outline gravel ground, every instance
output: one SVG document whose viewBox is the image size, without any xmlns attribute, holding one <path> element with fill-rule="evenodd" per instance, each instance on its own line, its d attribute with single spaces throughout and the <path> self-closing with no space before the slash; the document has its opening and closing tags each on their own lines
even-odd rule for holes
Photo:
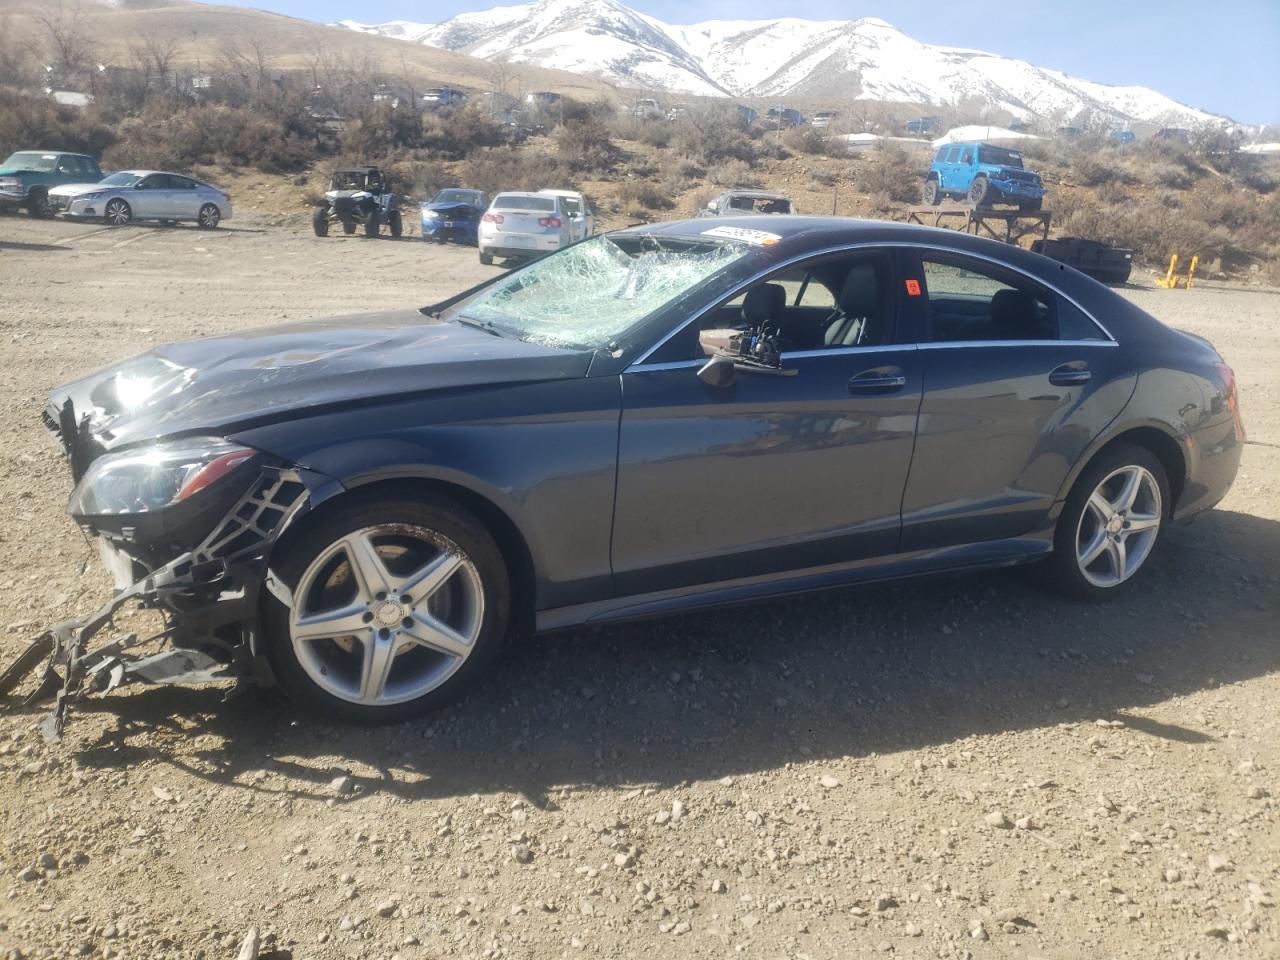
<svg viewBox="0 0 1280 960">
<path fill-rule="evenodd" d="M 538 638 L 520 647 L 465 704 L 422 722 L 369 732 L 306 720 L 270 691 L 222 704 L 219 690 L 138 689 L 85 705 L 58 747 L 39 742 L 34 712 L 0 715 L 0 957 L 236 958 L 249 928 L 260 929 L 262 958 L 739 956 L 767 958 L 924 957 L 1280 957 L 1275 898 L 1280 895 L 1280 644 L 1280 291 L 1203 285 L 1189 292 L 1131 288 L 1125 294 L 1167 322 L 1209 336 L 1238 371 L 1250 441 L 1236 487 L 1216 511 L 1171 532 L 1148 580 L 1111 606 L 1076 605 L 1042 593 L 1014 572 L 831 593 L 740 609 Z M 0 384 L 0 654 L 11 655 L 44 624 L 84 611 L 108 591 L 79 534 L 62 515 L 70 478 L 38 421 L 47 387 L 159 342 L 320 315 L 423 302 L 485 276 L 472 250 L 310 235 L 242 220 L 214 233 L 146 227 L 118 229 L 0 217 L 0 326 L 6 347 Z"/>
</svg>

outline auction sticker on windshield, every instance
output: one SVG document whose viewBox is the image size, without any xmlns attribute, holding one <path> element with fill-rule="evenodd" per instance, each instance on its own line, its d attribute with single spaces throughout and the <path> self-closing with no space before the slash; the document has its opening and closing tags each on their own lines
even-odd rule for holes
<svg viewBox="0 0 1280 960">
<path fill-rule="evenodd" d="M 772 245 L 780 242 L 781 236 L 769 232 L 747 228 L 728 226 L 719 226 L 703 231 L 701 235 L 719 238 L 737 240 L 756 245 Z"/>
</svg>

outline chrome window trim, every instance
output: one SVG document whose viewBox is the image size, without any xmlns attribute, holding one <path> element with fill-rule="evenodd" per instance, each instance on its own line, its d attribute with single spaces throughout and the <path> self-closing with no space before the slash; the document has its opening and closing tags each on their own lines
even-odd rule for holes
<svg viewBox="0 0 1280 960">
<path fill-rule="evenodd" d="M 864 242 L 828 247 L 804 253 L 755 273 L 728 294 L 694 313 L 671 330 L 630 364 L 625 370 L 645 366 L 645 360 L 692 323 L 699 319 L 717 305 L 731 300 L 760 280 L 805 261 L 831 255 L 874 249 L 922 249 L 985 261 L 1018 275 L 1051 291 L 1073 305 L 1103 333 L 1107 339 L 1102 341 L 958 341 L 953 343 L 928 341 L 924 343 L 891 345 L 901 349 L 913 346 L 921 348 L 991 345 L 1097 344 L 1104 343 L 1119 346 L 1109 329 L 1072 297 L 1055 285 L 996 258 L 982 253 L 975 253 L 937 244 L 914 241 L 866 241 Z M 653 364 L 647 368 L 667 368 L 668 364 Z M 674 363 L 696 363 L 701 361 L 674 361 Z"/>
<path fill-rule="evenodd" d="M 916 344 L 893 344 L 891 345 L 876 345 L 830 348 L 821 348 L 798 351 L 785 351 L 781 353 L 781 360 L 798 359 L 892 352 L 913 352 L 921 347 Z M 701 367 L 713 358 L 707 357 L 700 359 L 647 364 L 639 366 L 633 365 L 623 370 L 622 373 L 643 373 Z"/>
<path fill-rule="evenodd" d="M 1054 346 L 1073 346 L 1119 347 L 1115 340 L 1065 340 L 1027 339 L 1015 340 L 976 340 L 954 341 L 933 341 L 917 344 L 920 350 L 931 350 L 961 348 L 1033 346 L 1037 347 Z"/>
</svg>

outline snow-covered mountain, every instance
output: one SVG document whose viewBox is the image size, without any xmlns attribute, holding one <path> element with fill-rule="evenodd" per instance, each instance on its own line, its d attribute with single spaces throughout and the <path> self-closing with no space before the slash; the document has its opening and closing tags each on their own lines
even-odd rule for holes
<svg viewBox="0 0 1280 960">
<path fill-rule="evenodd" d="M 1071 118 L 1092 112 L 1118 121 L 1190 126 L 1223 120 L 1144 87 L 1098 84 L 1019 60 L 976 51 L 920 43 L 882 20 L 816 21 L 791 18 L 763 21 L 710 21 L 689 25 L 672 25 L 640 13 L 615 0 L 536 0 L 530 3 L 462 14 L 437 25 L 398 20 L 376 26 L 345 19 L 339 26 L 467 53 L 480 58 L 525 63 L 591 75 L 622 85 L 676 93 L 742 97 L 819 96 L 946 106 L 974 97 L 1028 121 L 1036 117 Z"/>
</svg>

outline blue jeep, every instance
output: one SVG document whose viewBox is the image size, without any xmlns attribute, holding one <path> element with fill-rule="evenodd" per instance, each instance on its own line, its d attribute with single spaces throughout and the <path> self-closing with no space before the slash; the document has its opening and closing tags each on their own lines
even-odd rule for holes
<svg viewBox="0 0 1280 960">
<path fill-rule="evenodd" d="M 923 186 L 922 199 L 925 204 L 938 204 L 947 196 L 966 200 L 976 206 L 983 207 L 998 203 L 1014 204 L 1024 211 L 1036 211 L 1040 209 L 1045 192 L 1040 175 L 1024 169 L 1021 154 L 1016 151 L 981 143 L 960 143 L 942 146 L 938 149 Z"/>
</svg>

